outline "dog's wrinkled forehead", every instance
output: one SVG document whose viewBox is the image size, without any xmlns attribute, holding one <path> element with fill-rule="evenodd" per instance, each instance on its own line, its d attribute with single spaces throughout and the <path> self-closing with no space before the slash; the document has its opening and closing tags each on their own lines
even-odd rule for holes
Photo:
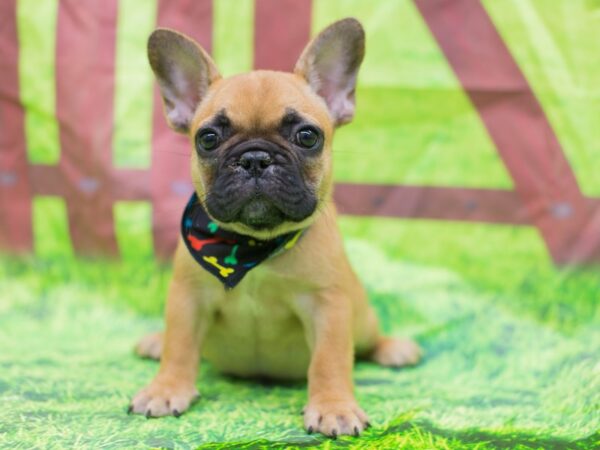
<svg viewBox="0 0 600 450">
<path fill-rule="evenodd" d="M 225 117 L 237 131 L 255 134 L 269 133 L 280 128 L 282 122 L 292 112 L 322 128 L 325 134 L 329 135 L 332 131 L 333 125 L 325 103 L 311 91 L 309 87 L 297 76 L 293 74 L 264 71 L 257 71 L 220 80 L 212 86 L 206 98 L 201 104 L 196 113 L 193 122 L 193 129 L 197 129 L 209 122 Z"/>
</svg>

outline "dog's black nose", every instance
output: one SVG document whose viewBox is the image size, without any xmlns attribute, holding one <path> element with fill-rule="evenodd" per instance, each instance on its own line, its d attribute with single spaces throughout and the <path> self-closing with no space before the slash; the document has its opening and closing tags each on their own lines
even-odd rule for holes
<svg viewBox="0 0 600 450">
<path fill-rule="evenodd" d="M 271 156 L 267 152 L 259 150 L 252 150 L 246 152 L 242 154 L 239 160 L 239 165 L 254 176 L 258 176 L 269 166 L 273 163 Z"/>
</svg>

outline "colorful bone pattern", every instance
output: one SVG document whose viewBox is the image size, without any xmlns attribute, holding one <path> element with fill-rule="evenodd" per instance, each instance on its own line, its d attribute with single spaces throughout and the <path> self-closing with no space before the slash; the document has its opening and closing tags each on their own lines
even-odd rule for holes
<svg viewBox="0 0 600 450">
<path fill-rule="evenodd" d="M 226 278 L 231 274 L 235 272 L 236 271 L 232 268 L 227 268 L 219 264 L 218 261 L 217 257 L 211 256 L 203 256 L 203 260 L 210 264 L 219 270 L 219 275 L 225 278 Z"/>
<path fill-rule="evenodd" d="M 188 233 L 187 238 L 189 240 L 190 244 L 194 250 L 201 251 L 203 247 L 210 244 L 222 243 L 226 243 L 231 242 L 225 239 L 217 237 L 209 239 L 205 239 L 201 240 Z"/>
<path fill-rule="evenodd" d="M 305 230 L 300 230 L 284 245 L 284 249 L 287 250 L 288 250 L 295 246 L 298 240 L 304 231 Z"/>
<path fill-rule="evenodd" d="M 234 245 L 230 254 L 224 258 L 224 263 L 228 265 L 237 265 L 238 261 L 236 257 L 236 253 L 239 247 L 239 245 Z"/>
</svg>

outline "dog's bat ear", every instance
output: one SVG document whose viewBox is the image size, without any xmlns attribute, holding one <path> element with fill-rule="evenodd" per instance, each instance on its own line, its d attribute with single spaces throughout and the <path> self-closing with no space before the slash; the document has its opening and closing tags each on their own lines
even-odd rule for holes
<svg viewBox="0 0 600 450">
<path fill-rule="evenodd" d="M 346 18 L 332 24 L 326 28 L 308 44 L 296 64 L 294 72 L 300 76 L 304 77 L 313 90 L 324 99 L 336 126 L 350 122 L 354 116 L 355 104 L 355 90 L 358 71 L 365 54 L 365 34 L 360 22 L 353 18 Z"/>
<path fill-rule="evenodd" d="M 159 28 L 152 33 L 148 40 L 148 58 L 152 69 L 156 77 L 164 104 L 166 118 L 170 126 L 176 131 L 187 134 L 192 119 L 197 107 L 205 96 L 211 83 L 221 77 L 212 59 L 196 42 L 184 35 L 169 29 Z"/>
</svg>

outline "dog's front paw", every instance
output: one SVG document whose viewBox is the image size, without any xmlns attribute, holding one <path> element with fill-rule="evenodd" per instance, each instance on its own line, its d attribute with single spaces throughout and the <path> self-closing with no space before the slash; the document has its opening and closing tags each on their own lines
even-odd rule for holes
<svg viewBox="0 0 600 450">
<path fill-rule="evenodd" d="M 152 383 L 137 393 L 133 399 L 127 412 L 131 413 L 144 414 L 147 418 L 171 415 L 178 417 L 184 412 L 199 395 L 197 389 L 192 385 L 177 383 L 171 383 L 154 380 Z"/>
<path fill-rule="evenodd" d="M 310 400 L 304 411 L 304 424 L 308 433 L 319 432 L 325 435 L 335 438 L 340 435 L 351 435 L 358 436 L 363 430 L 369 426 L 368 418 L 366 414 L 359 406 L 353 398 L 347 399 L 330 399 Z"/>
</svg>

